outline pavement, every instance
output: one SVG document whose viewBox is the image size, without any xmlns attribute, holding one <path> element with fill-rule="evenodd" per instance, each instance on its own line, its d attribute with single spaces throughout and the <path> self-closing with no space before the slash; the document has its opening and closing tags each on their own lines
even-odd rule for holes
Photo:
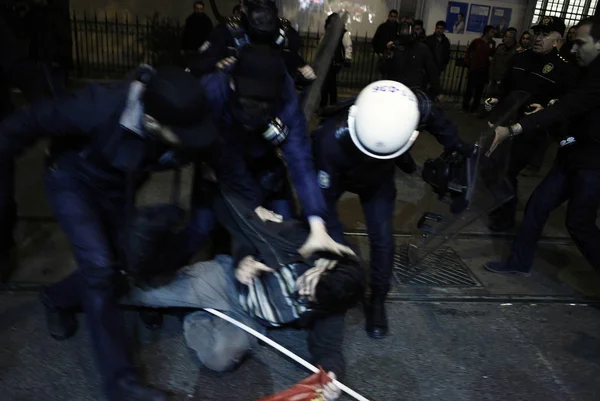
<svg viewBox="0 0 600 401">
<path fill-rule="evenodd" d="M 388 307 L 391 328 L 389 338 L 381 341 L 370 340 L 365 336 L 362 310 L 352 310 L 347 317 L 344 350 L 348 365 L 346 384 L 372 400 L 600 400 L 600 387 L 596 379 L 600 373 L 600 316 L 594 300 L 600 295 L 600 279 L 580 255 L 564 228 L 565 209 L 563 205 L 553 213 L 545 229 L 531 277 L 499 276 L 483 270 L 483 262 L 507 255 L 514 232 L 498 236 L 488 231 L 483 220 L 475 222 L 459 237 L 445 245 L 450 250 L 452 263 L 472 279 L 471 284 L 421 284 L 396 280 Z M 0 292 L 0 387 L 3 391 L 2 400 L 103 400 L 99 381 L 82 315 L 81 328 L 74 338 L 64 342 L 52 341 L 46 332 L 43 314 L 34 292 L 22 290 L 24 285 L 52 283 L 67 275 L 75 266 L 69 246 L 49 211 L 41 182 L 44 144 L 39 144 L 18 161 L 17 197 L 21 219 L 18 229 L 20 265 L 12 280 L 12 287 Z M 134 312 L 127 312 L 128 328 L 136 350 L 136 357 L 148 381 L 175 393 L 180 400 L 254 400 L 285 388 L 305 377 L 306 371 L 268 347 L 261 347 L 234 373 L 214 374 L 199 366 L 183 342 L 178 317 L 167 316 L 163 330 L 152 332 L 144 328 Z M 398 201 L 394 219 L 398 248 L 416 239 L 415 223 L 426 203 L 431 201 L 431 191 L 416 174 L 412 176 L 399 173 L 397 177 Z M 369 248 L 360 204 L 354 195 L 344 195 L 339 204 L 340 215 L 359 254 L 369 260 Z M 475 141 L 485 128 L 485 121 L 461 113 L 456 106 L 449 104 L 445 107 L 450 118 L 458 124 L 464 140 Z M 143 189 L 137 200 L 143 204 L 168 200 L 171 174 L 165 173 L 156 176 Z M 556 149 L 550 148 L 541 172 L 528 172 L 519 180 L 519 218 L 529 195 L 549 167 Z M 308 357 L 303 331 L 278 330 L 270 333 L 271 337 L 303 356 Z M 431 136 L 423 133 L 411 153 L 419 165 L 441 153 L 442 149 Z M 189 183 L 190 171 L 184 171 L 184 182 Z M 446 263 L 433 261 L 433 270 Z M 189 194 L 189 186 L 184 184 L 184 194 Z"/>
</svg>

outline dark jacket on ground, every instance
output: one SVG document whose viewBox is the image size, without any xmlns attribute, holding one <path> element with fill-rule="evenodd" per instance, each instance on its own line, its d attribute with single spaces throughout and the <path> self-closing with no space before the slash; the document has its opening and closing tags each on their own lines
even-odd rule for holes
<svg viewBox="0 0 600 401">
<path fill-rule="evenodd" d="M 181 48 L 185 51 L 197 51 L 209 37 L 213 28 L 213 24 L 209 16 L 203 13 L 194 13 L 187 17 L 182 35 L 182 43 Z"/>
<path fill-rule="evenodd" d="M 436 35 L 431 35 L 426 38 L 424 43 L 427 45 L 431 52 L 439 72 L 443 72 L 446 68 L 450 60 L 450 44 L 449 40 L 443 33 L 439 40 Z"/>
<path fill-rule="evenodd" d="M 581 83 L 575 88 L 560 98 L 558 102 L 542 111 L 526 117 L 520 121 L 525 135 L 531 134 L 540 129 L 548 129 L 565 121 L 569 121 L 569 136 L 575 139 L 575 143 L 560 148 L 557 157 L 558 162 L 571 169 L 587 169 L 600 170 L 600 135 L 598 131 L 600 124 L 600 56 L 589 66 L 586 76 L 581 79 Z"/>
</svg>

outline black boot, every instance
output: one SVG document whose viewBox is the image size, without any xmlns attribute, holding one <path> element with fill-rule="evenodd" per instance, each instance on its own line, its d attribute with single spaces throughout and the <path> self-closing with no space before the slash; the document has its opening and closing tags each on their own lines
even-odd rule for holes
<svg viewBox="0 0 600 401">
<path fill-rule="evenodd" d="M 61 309 L 54 306 L 46 294 L 44 289 L 40 295 L 40 299 L 45 309 L 46 318 L 48 331 L 53 338 L 58 341 L 63 341 L 73 336 L 77 330 L 78 326 L 76 318 L 75 312 L 70 310 Z"/>
<path fill-rule="evenodd" d="M 366 331 L 369 337 L 376 339 L 382 339 L 388 334 L 388 324 L 385 309 L 385 296 L 377 295 L 372 295 L 366 311 Z"/>
<path fill-rule="evenodd" d="M 146 385 L 141 382 L 134 376 L 128 376 L 117 379 L 116 383 L 114 396 L 111 399 L 111 401 L 168 401 L 169 397 L 167 393 L 150 386 Z"/>
</svg>

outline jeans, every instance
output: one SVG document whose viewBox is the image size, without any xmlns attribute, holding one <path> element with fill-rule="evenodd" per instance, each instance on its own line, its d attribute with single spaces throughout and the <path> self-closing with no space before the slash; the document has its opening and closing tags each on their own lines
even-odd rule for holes
<svg viewBox="0 0 600 401">
<path fill-rule="evenodd" d="M 370 255 L 371 259 L 370 272 L 370 284 L 372 293 L 385 298 L 389 290 L 393 271 L 394 248 L 393 227 L 393 219 L 395 207 L 396 193 L 393 170 L 376 185 L 355 191 L 359 197 L 366 221 L 367 231 L 370 244 Z M 338 218 L 335 208 L 335 204 L 328 206 L 331 217 L 327 222 L 328 230 L 333 239 L 344 244 L 343 232 L 344 228 Z M 340 191 L 338 197 L 346 191 Z"/>
<path fill-rule="evenodd" d="M 218 255 L 216 260 L 198 263 L 182 268 L 174 280 L 163 287 L 145 290 L 136 287 L 132 289 L 126 297 L 121 300 L 123 304 L 158 308 L 181 307 L 198 309 L 209 308 L 218 310 L 260 332 L 266 331 L 262 326 L 245 313 L 239 302 L 231 256 Z M 211 370 L 219 372 L 230 370 L 238 365 L 245 355 L 258 344 L 256 338 L 228 322 L 205 311 L 195 311 L 185 317 L 183 327 L 187 346 L 195 352 L 200 362 Z"/>
<path fill-rule="evenodd" d="M 534 191 L 527 204 L 523 221 L 513 245 L 508 263 L 512 266 L 528 269 L 532 267 L 536 245 L 541 236 L 543 228 L 551 212 L 568 199 L 566 226 L 568 231 L 579 250 L 593 268 L 600 272 L 600 231 L 596 224 L 597 211 L 600 206 L 600 171 L 592 170 L 578 170 L 568 171 L 563 167 L 555 165 Z"/>
<path fill-rule="evenodd" d="M 116 245 L 117 234 L 126 218 L 125 209 L 124 188 L 100 188 L 69 171 L 57 167 L 47 169 L 45 176 L 45 186 L 50 205 L 73 250 L 78 269 L 64 280 L 47 288 L 46 295 L 53 307 L 70 310 L 83 308 L 99 368 L 110 397 L 115 388 L 116 379 L 137 374 L 130 355 L 125 332 L 123 318 L 118 306 L 120 273 L 119 258 L 119 250 Z"/>
</svg>

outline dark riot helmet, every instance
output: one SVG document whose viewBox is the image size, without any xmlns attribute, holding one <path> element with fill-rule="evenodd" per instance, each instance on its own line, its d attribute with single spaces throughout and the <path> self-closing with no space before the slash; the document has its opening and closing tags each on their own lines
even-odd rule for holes
<svg viewBox="0 0 600 401">
<path fill-rule="evenodd" d="M 242 0 L 242 20 L 248 31 L 248 36 L 253 40 L 262 43 L 269 44 L 277 39 L 279 32 L 279 22 L 277 6 L 273 0 Z"/>
</svg>

